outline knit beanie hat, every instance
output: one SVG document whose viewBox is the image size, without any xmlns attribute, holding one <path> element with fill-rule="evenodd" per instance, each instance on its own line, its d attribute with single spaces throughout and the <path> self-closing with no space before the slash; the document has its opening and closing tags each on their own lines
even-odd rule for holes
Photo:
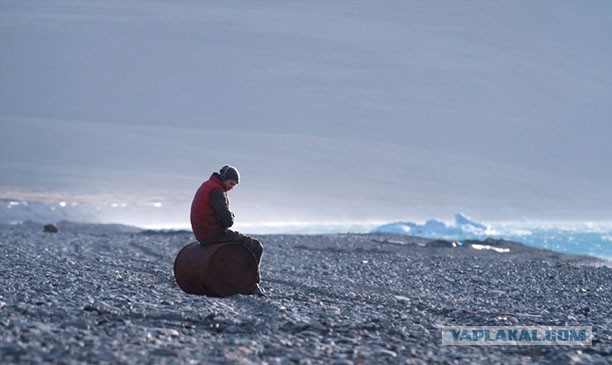
<svg viewBox="0 0 612 365">
<path fill-rule="evenodd" d="M 238 171 L 235 167 L 229 165 L 225 165 L 220 169 L 219 174 L 221 178 L 222 181 L 231 180 L 233 180 L 239 183 L 240 175 Z"/>
</svg>

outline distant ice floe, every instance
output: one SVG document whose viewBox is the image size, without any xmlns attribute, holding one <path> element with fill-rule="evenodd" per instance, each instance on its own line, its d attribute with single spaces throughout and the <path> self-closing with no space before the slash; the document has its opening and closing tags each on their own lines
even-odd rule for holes
<svg viewBox="0 0 612 365">
<path fill-rule="evenodd" d="M 442 221 L 435 219 L 429 220 L 423 224 L 408 222 L 399 222 L 382 225 L 374 229 L 371 233 L 386 233 L 410 235 L 429 237 L 462 237 L 467 238 L 474 237 L 478 237 L 493 233 L 488 225 L 474 221 L 463 213 L 458 213 L 454 215 L 455 224 L 448 224 Z"/>
</svg>

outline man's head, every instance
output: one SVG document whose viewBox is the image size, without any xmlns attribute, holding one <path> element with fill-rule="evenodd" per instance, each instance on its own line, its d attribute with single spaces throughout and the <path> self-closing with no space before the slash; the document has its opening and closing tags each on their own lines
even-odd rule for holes
<svg viewBox="0 0 612 365">
<path fill-rule="evenodd" d="M 238 184 L 240 179 L 240 175 L 237 169 L 230 165 L 225 165 L 220 169 L 219 174 L 222 181 L 227 191 L 231 190 L 234 186 Z"/>
</svg>

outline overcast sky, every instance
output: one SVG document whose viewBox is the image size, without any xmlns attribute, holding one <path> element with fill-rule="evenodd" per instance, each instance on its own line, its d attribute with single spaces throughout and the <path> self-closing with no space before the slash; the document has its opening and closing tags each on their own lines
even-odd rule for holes
<svg viewBox="0 0 612 365">
<path fill-rule="evenodd" d="M 146 199 L 153 196 L 188 205 L 197 186 L 226 162 L 238 166 L 244 180 L 231 196 L 233 205 L 245 219 L 406 219 L 445 215 L 461 210 L 473 215 L 506 217 L 612 219 L 612 42 L 612 2 L 602 1 L 340 1 L 188 2 L 156 1 L 0 1 L 0 190 L 4 197 L 27 190 L 66 194 L 110 194 Z"/>
</svg>

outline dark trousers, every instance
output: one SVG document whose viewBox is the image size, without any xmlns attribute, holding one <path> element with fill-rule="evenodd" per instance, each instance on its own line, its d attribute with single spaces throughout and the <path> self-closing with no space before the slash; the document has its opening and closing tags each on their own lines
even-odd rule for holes
<svg viewBox="0 0 612 365">
<path fill-rule="evenodd" d="M 255 257 L 259 266 L 263 252 L 263 245 L 259 241 L 238 232 L 230 230 L 226 230 L 226 231 L 214 237 L 204 240 L 200 241 L 201 245 L 205 246 L 217 243 L 227 243 L 234 242 L 240 244 L 251 252 Z M 259 277 L 257 281 L 259 283 Z"/>
</svg>

